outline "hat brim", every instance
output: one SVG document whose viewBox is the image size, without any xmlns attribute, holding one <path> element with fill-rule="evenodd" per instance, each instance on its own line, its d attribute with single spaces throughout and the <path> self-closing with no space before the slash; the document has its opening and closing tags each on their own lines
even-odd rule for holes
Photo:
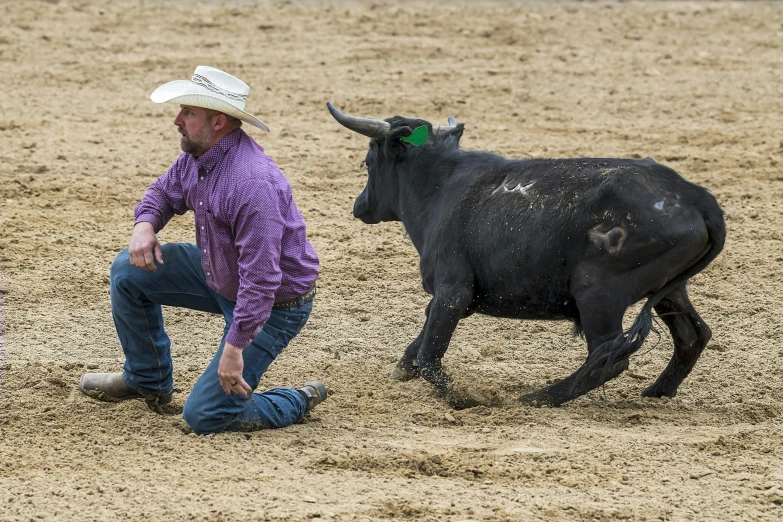
<svg viewBox="0 0 783 522">
<path fill-rule="evenodd" d="M 156 103 L 176 103 L 182 105 L 188 105 L 215 110 L 246 122 L 264 131 L 269 132 L 269 128 L 260 120 L 254 116 L 217 97 L 210 90 L 186 80 L 177 80 L 162 85 L 151 94 L 150 99 Z"/>
</svg>

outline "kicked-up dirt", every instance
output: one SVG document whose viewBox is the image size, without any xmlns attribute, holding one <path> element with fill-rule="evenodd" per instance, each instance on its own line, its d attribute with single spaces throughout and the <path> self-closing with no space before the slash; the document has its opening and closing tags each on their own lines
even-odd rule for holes
<svg viewBox="0 0 783 522">
<path fill-rule="evenodd" d="M 772 2 L 311 2 L 18 1 L 0 4 L 0 266 L 4 330 L 0 400 L 0 521 L 25 520 L 546 520 L 780 520 L 783 516 L 783 291 L 783 4 Z M 564 323 L 503 320 L 474 316 L 461 322 L 444 361 L 457 384 L 488 398 L 487 405 L 455 412 L 424 381 L 393 382 L 387 375 L 423 323 L 424 304 L 415 252 L 400 224 L 364 225 L 351 217 L 353 199 L 364 187 L 367 140 L 340 127 L 324 108 L 327 100 L 346 112 L 379 119 L 401 114 L 444 124 L 449 114 L 467 125 L 462 146 L 518 157 L 653 157 L 715 193 L 726 212 L 728 238 L 724 253 L 689 286 L 693 302 L 713 331 L 713 340 L 674 400 L 639 397 L 672 357 L 671 337 L 651 335 L 622 377 L 564 407 L 536 409 L 519 404 L 517 397 L 570 374 L 585 358 L 586 347 Z M 175 412 L 216 349 L 223 318 L 179 309 L 165 310 L 179 388 L 172 415 L 157 415 L 138 402 L 107 404 L 91 401 L 76 390 L 84 371 L 118 371 L 123 359 L 110 314 L 107 272 L 116 253 L 127 245 L 136 202 L 179 154 L 174 105 L 153 105 L 148 95 L 165 81 L 189 78 L 196 65 L 213 65 L 236 75 L 252 86 L 247 108 L 271 126 L 273 133 L 252 132 L 289 177 L 323 267 L 311 322 L 265 375 L 261 386 L 297 385 L 316 377 L 328 383 L 332 395 L 304 423 L 281 430 L 202 437 L 191 434 Z M 176 218 L 160 235 L 162 241 L 192 241 L 192 217 Z"/>
</svg>

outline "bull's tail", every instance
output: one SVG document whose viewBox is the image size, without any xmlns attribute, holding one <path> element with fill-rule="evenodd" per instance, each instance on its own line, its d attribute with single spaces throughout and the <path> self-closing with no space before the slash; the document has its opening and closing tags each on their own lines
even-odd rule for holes
<svg viewBox="0 0 783 522">
<path fill-rule="evenodd" d="M 585 369 L 587 373 L 602 367 L 606 373 L 617 361 L 626 359 L 640 348 L 652 328 L 653 322 L 653 308 L 669 293 L 708 266 L 718 255 L 724 247 L 726 231 L 723 213 L 714 198 L 710 196 L 699 205 L 699 209 L 705 222 L 708 233 L 709 248 L 695 263 L 671 280 L 649 298 L 630 328 L 616 337 L 611 338 L 600 344 L 592 351 L 585 364 Z"/>
</svg>

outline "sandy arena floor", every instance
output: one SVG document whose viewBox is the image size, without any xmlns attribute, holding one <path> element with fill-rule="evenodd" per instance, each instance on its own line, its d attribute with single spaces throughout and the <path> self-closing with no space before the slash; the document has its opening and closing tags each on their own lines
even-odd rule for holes
<svg viewBox="0 0 783 522">
<path fill-rule="evenodd" d="M 0 269 L 6 322 L 0 396 L 0 520 L 489 520 L 782 520 L 783 516 L 783 275 L 783 3 L 587 3 L 279 2 L 258 4 L 143 1 L 112 2 L 4 1 L 0 7 Z M 691 297 L 715 336 L 675 400 L 641 400 L 640 391 L 658 376 L 672 353 L 670 336 L 650 337 L 625 376 L 561 409 L 536 409 L 519 405 L 515 398 L 572 372 L 587 353 L 567 324 L 472 317 L 460 324 L 445 361 L 457 382 L 484 392 L 495 404 L 454 412 L 423 381 L 395 382 L 386 377 L 422 325 L 425 300 L 418 277 L 416 253 L 399 224 L 365 226 L 351 217 L 353 199 L 364 186 L 365 139 L 338 126 L 325 109 L 326 100 L 355 115 L 382 118 L 403 114 L 444 124 L 448 114 L 467 124 L 462 146 L 519 157 L 652 156 L 715 193 L 726 211 L 729 234 L 725 252 L 691 283 Z M 179 153 L 173 106 L 156 106 L 147 97 L 160 83 L 189 76 L 199 63 L 225 68 L 252 86 L 248 108 L 272 126 L 272 134 L 253 133 L 288 176 L 323 265 L 312 321 L 273 366 L 261 385 L 299 384 L 315 376 L 327 381 L 333 394 L 306 423 L 277 431 L 202 437 L 188 433 L 178 416 L 155 415 L 141 403 L 103 404 L 86 399 L 77 390 L 78 376 L 88 370 L 117 371 L 123 359 L 110 316 L 107 272 L 116 253 L 127 245 L 135 203 Z M 179 407 L 215 349 L 223 325 L 220 317 L 170 308 L 165 315 L 173 342 Z M 192 240 L 192 217 L 177 218 L 160 236 L 163 241 Z"/>
</svg>

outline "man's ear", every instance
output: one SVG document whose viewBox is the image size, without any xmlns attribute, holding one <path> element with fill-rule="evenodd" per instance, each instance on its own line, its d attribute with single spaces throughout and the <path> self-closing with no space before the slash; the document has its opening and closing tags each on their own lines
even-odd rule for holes
<svg viewBox="0 0 783 522">
<path fill-rule="evenodd" d="M 227 117 L 223 113 L 219 113 L 214 117 L 213 124 L 213 130 L 218 131 L 224 128 L 227 122 Z"/>
</svg>

